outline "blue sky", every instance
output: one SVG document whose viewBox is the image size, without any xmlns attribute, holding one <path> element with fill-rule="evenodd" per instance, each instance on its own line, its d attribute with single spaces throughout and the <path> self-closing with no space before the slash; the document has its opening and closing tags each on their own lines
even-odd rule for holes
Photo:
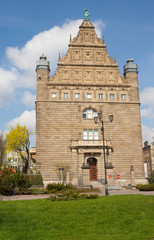
<svg viewBox="0 0 154 240">
<path fill-rule="evenodd" d="M 148 140 L 152 143 L 154 135 L 154 40 L 154 0 L 106 0 L 108 1 L 100 0 L 91 1 L 81 0 L 75 1 L 71 0 L 59 1 L 46 0 L 42 1 L 38 0 L 28 0 L 24 1 L 20 0 L 7 0 L 1 1 L 0 14 L 0 110 L 0 131 L 6 131 L 11 123 L 12 126 L 17 123 L 26 124 L 29 129 L 35 130 L 35 93 L 36 89 L 35 70 L 36 62 L 41 54 L 44 52 L 51 64 L 51 75 L 55 73 L 59 50 L 62 57 L 66 53 L 68 46 L 70 33 L 75 37 L 82 19 L 84 18 L 84 10 L 86 7 L 91 15 L 90 18 L 95 25 L 99 38 L 104 35 L 108 53 L 112 57 L 117 56 L 117 60 L 121 74 L 123 75 L 123 66 L 128 58 L 131 56 L 138 65 L 139 75 L 139 82 L 141 106 L 142 129 L 143 141 Z M 32 145 L 36 144 L 33 136 Z"/>
</svg>

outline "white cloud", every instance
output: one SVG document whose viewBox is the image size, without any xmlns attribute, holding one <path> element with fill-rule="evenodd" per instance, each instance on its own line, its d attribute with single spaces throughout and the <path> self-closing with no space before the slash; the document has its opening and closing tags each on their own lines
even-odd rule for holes
<svg viewBox="0 0 154 240">
<path fill-rule="evenodd" d="M 69 42 L 70 34 L 72 34 L 72 38 L 76 36 L 79 29 L 79 26 L 83 20 L 79 19 L 80 20 L 68 20 L 60 27 L 56 26 L 46 31 L 40 33 L 35 36 L 25 44 L 21 50 L 19 47 L 13 48 L 15 47 L 8 47 L 6 50 L 6 54 L 8 61 L 11 66 L 6 72 L 3 67 L 0 67 L 0 86 L 2 86 L 0 90 L 0 107 L 3 107 L 5 103 L 11 101 L 15 94 L 15 90 L 20 88 L 31 89 L 36 89 L 36 75 L 35 70 L 36 66 L 36 62 L 43 53 L 45 54 L 50 62 L 51 70 L 52 75 L 55 71 L 57 66 L 59 50 L 62 56 L 65 55 L 67 51 Z M 105 24 L 101 21 L 95 21 L 94 24 L 96 28 L 96 31 L 99 37 L 101 37 L 101 29 L 105 28 Z"/>
<path fill-rule="evenodd" d="M 148 141 L 150 143 L 154 141 L 154 128 L 150 129 L 149 127 L 142 125 L 142 134 L 143 142 Z"/>
<path fill-rule="evenodd" d="M 18 74 L 14 68 L 11 68 L 9 71 L 5 70 L 1 67 L 0 68 L 0 108 L 6 105 L 11 101 L 13 100 L 15 96 L 14 85 L 16 81 L 17 75 Z"/>
<path fill-rule="evenodd" d="M 25 110 L 27 111 L 25 111 L 18 117 L 12 120 L 7 124 L 8 128 L 11 126 L 15 126 L 18 123 L 23 126 L 24 124 L 30 131 L 34 132 L 35 131 L 36 119 L 35 121 L 36 116 L 35 118 L 36 113 L 35 110 L 29 111 Z"/>
<path fill-rule="evenodd" d="M 144 105 L 154 106 L 154 88 L 152 87 L 148 88 L 146 88 L 142 91 L 140 95 L 141 103 Z"/>
<path fill-rule="evenodd" d="M 21 97 L 21 102 L 28 107 L 34 108 L 35 106 L 35 104 L 36 96 L 32 94 L 32 93 L 28 91 L 24 91 L 23 94 L 22 99 Z"/>
<path fill-rule="evenodd" d="M 150 106 L 150 108 L 141 109 L 141 116 L 144 117 L 151 117 L 152 115 L 153 110 Z"/>
<path fill-rule="evenodd" d="M 141 116 L 147 118 L 154 118 L 154 88 L 152 87 L 148 87 L 150 88 L 145 88 L 141 93 L 140 95 L 141 103 L 143 106 L 147 106 L 145 108 L 141 110 Z"/>
</svg>

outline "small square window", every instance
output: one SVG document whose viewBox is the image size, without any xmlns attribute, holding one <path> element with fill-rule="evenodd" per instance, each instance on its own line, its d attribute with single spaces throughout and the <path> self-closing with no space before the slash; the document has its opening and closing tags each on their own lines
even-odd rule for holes
<svg viewBox="0 0 154 240">
<path fill-rule="evenodd" d="M 75 93 L 75 97 L 76 99 L 80 99 L 80 93 Z"/>
<path fill-rule="evenodd" d="M 64 93 L 64 98 L 67 99 L 68 99 L 68 93 Z"/>
<path fill-rule="evenodd" d="M 103 94 L 98 94 L 98 98 L 101 99 L 103 99 Z"/>
<path fill-rule="evenodd" d="M 87 99 L 91 99 L 92 98 L 92 94 L 91 93 L 87 93 Z"/>
<path fill-rule="evenodd" d="M 124 100 L 126 99 L 126 94 L 121 94 L 121 99 Z"/>
<path fill-rule="evenodd" d="M 52 93 L 51 96 L 52 98 L 56 98 L 57 94 L 56 93 Z"/>
<path fill-rule="evenodd" d="M 114 99 L 115 97 L 115 95 L 114 94 L 110 94 L 110 99 Z"/>
</svg>

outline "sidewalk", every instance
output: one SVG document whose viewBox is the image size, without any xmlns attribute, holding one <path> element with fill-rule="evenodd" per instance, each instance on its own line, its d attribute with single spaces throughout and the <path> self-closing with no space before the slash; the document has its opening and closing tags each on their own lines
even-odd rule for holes
<svg viewBox="0 0 154 240">
<path fill-rule="evenodd" d="M 0 196 L 0 201 L 21 200 L 44 199 L 50 198 L 48 197 L 52 194 L 39 194 L 37 195 L 23 195 L 7 196 Z M 147 195 L 154 196 L 154 191 L 147 191 L 131 190 L 109 190 L 109 196 L 118 195 L 129 195 L 129 194 L 133 195 L 137 194 L 135 195 Z M 104 190 L 103 192 L 99 193 L 98 194 L 100 196 L 104 196 L 105 194 Z M 97 193 L 85 193 L 88 194 L 95 194 Z"/>
</svg>

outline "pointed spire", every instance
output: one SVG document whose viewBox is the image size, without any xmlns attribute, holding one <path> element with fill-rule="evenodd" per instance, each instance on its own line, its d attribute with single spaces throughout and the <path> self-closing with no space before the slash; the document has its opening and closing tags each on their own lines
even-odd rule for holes
<svg viewBox="0 0 154 240">
<path fill-rule="evenodd" d="M 70 45 L 72 42 L 72 37 L 70 33 Z"/>
<path fill-rule="evenodd" d="M 61 62 L 61 58 L 60 53 L 59 51 L 59 62 Z"/>
<path fill-rule="evenodd" d="M 115 64 L 116 66 L 117 64 L 117 59 L 115 54 L 115 62 L 114 60 Z"/>
<path fill-rule="evenodd" d="M 103 45 L 105 45 L 104 35 L 103 38 Z"/>
</svg>

